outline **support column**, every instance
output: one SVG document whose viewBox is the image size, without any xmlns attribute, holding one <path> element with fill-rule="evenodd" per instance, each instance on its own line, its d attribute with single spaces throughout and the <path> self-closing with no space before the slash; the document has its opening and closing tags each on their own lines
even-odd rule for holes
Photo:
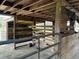
<svg viewBox="0 0 79 59">
<path fill-rule="evenodd" d="M 53 21 L 52 24 L 52 31 L 53 35 L 51 36 L 55 37 L 54 36 L 55 31 L 54 33 L 55 27 L 55 21 Z"/>
<path fill-rule="evenodd" d="M 57 33 L 55 36 L 56 43 L 57 42 L 61 42 L 60 33 L 60 25 L 61 17 L 62 13 L 61 15 L 62 11 L 61 13 L 62 7 L 62 0 L 56 0 L 56 12 L 55 25 L 55 33 Z M 61 51 L 60 47 L 61 49 L 60 45 L 60 43 L 57 47 L 56 45 L 56 49 L 59 53 L 56 57 L 56 59 L 61 59 Z"/>
<path fill-rule="evenodd" d="M 16 45 L 15 41 L 16 37 L 16 18 L 17 20 L 16 16 L 14 16 L 13 27 L 13 36 L 14 44 L 13 48 L 16 49 Z"/>
<path fill-rule="evenodd" d="M 46 29 L 46 25 L 44 20 L 44 35 L 45 33 Z"/>
<path fill-rule="evenodd" d="M 33 28 L 32 26 L 33 31 L 32 32 L 34 37 L 35 33 L 36 24 L 36 20 L 33 20 L 33 26 L 32 24 Z M 36 44 L 35 39 L 32 40 L 32 41 L 34 45 Z M 34 18 L 33 17 L 33 19 L 34 19 Z"/>
<path fill-rule="evenodd" d="M 44 36 L 46 32 L 46 25 L 44 20 Z M 45 41 L 45 36 L 44 39 Z"/>
<path fill-rule="evenodd" d="M 33 29 L 33 33 L 35 34 L 36 22 L 36 20 L 34 20 Z"/>
<path fill-rule="evenodd" d="M 54 33 L 55 28 L 54 25 L 55 27 L 55 22 L 53 20 L 52 25 L 52 40 L 54 43 L 55 45 L 55 40 L 54 35 L 55 31 Z M 55 47 L 54 46 L 53 51 L 55 51 Z"/>
</svg>

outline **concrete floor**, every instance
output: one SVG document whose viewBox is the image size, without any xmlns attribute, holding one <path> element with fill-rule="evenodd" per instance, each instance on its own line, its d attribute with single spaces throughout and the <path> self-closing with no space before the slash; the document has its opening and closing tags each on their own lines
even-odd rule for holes
<svg viewBox="0 0 79 59">
<path fill-rule="evenodd" d="M 72 57 L 70 58 L 73 59 L 79 59 L 79 42 L 77 43 L 76 44 L 76 45 L 74 49 L 72 50 L 75 51 Z"/>
<path fill-rule="evenodd" d="M 36 47 L 29 48 L 28 46 L 19 47 L 18 49 L 14 50 L 13 48 L 13 44 L 9 44 L 11 45 L 6 45 L 0 46 L 0 59 L 17 59 L 32 52 L 37 50 Z M 51 49 L 48 49 L 44 51 L 41 53 L 41 59 L 45 59 L 53 54 L 51 51 Z M 38 59 L 38 55 L 33 55 L 33 56 L 26 58 L 24 59 Z"/>
<path fill-rule="evenodd" d="M 20 59 L 20 57 L 24 57 L 23 56 L 28 54 L 34 51 L 37 51 L 36 47 L 33 47 L 29 48 L 28 46 L 24 46 L 17 48 L 19 49 L 14 50 L 13 48 L 13 44 L 9 44 L 11 45 L 4 45 L 0 46 L 0 59 Z M 48 49 L 42 52 L 41 53 L 40 59 L 46 59 L 54 53 L 50 51 L 52 50 L 51 49 L 52 48 Z M 79 59 L 79 47 L 77 46 L 79 46 L 78 42 L 77 44 L 73 50 L 74 51 L 75 49 L 75 52 L 72 57 L 66 58 L 67 59 Z M 36 54 L 30 57 L 24 59 L 38 59 L 38 54 Z M 52 57 L 51 59 L 53 59 Z M 69 55 L 68 54 L 68 56 L 69 56 Z"/>
<path fill-rule="evenodd" d="M 78 52 L 70 59 L 79 59 L 79 52 Z"/>
</svg>

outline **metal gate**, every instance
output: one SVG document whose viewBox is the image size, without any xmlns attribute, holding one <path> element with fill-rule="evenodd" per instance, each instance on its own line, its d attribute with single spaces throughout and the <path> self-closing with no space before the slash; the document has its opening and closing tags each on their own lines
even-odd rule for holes
<svg viewBox="0 0 79 59">
<path fill-rule="evenodd" d="M 55 55 L 55 59 L 61 59 L 61 40 L 59 37 L 60 41 L 60 42 L 56 42 L 55 44 L 49 45 L 49 46 L 44 48 L 40 48 L 40 38 L 46 37 L 51 35 L 53 34 L 47 34 L 49 35 L 39 36 L 35 36 L 27 38 L 24 38 L 27 39 L 31 39 L 36 38 L 38 41 L 38 51 L 34 51 L 27 55 L 26 55 L 19 57 L 15 58 L 18 59 L 28 59 L 28 57 L 30 57 L 36 54 L 38 55 L 38 59 L 42 59 L 40 58 L 41 52 L 42 52 L 46 50 L 47 49 L 52 48 L 50 47 L 55 47 L 55 45 L 57 50 L 54 54 L 53 52 L 52 55 L 45 59 L 50 59 L 54 57 Z M 21 40 L 14 40 L 2 41 L 1 40 L 0 45 L 8 44 L 16 42 L 20 42 L 21 41 L 25 39 L 23 39 Z M 59 35 L 61 38 L 60 34 L 56 33 L 55 35 Z M 57 47 L 58 47 L 58 48 L 57 49 Z"/>
</svg>

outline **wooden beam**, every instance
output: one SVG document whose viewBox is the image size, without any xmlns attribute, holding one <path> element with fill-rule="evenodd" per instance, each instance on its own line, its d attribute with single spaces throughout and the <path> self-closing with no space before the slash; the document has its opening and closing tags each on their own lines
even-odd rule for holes
<svg viewBox="0 0 79 59">
<path fill-rule="evenodd" d="M 40 9 L 46 7 L 50 5 L 55 4 L 55 2 L 54 2 L 41 6 L 40 7 L 29 10 L 28 12 L 32 12 L 31 11 Z M 18 13 L 22 11 L 23 10 L 19 10 L 19 11 L 16 12 Z M 13 14 L 12 12 L 11 14 Z"/>
<path fill-rule="evenodd" d="M 54 16 L 55 14 L 55 8 L 49 8 L 49 9 L 38 11 L 39 10 L 35 11 L 35 12 L 48 15 L 50 16 Z M 53 13 L 52 14 L 52 12 L 53 12 Z"/>
<path fill-rule="evenodd" d="M 25 13 L 25 15 L 36 13 L 37 12 L 31 12 L 31 11 L 43 8 L 53 4 L 55 4 L 55 2 L 54 2 L 47 4 L 37 8 L 32 9 L 26 12 L 28 13 L 23 12 Z M 20 14 L 18 13 L 17 13 L 18 15 Z M 21 11 L 20 12 L 21 14 Z"/>
<path fill-rule="evenodd" d="M 43 0 L 40 0 L 36 2 L 29 5 L 25 6 L 22 8 L 16 11 L 11 13 L 12 14 L 20 11 L 26 8 L 39 3 Z"/>
<path fill-rule="evenodd" d="M 79 0 L 74 0 L 72 1 L 68 1 L 72 4 L 77 3 L 79 3 Z"/>
<path fill-rule="evenodd" d="M 25 15 L 35 17 L 46 18 L 52 18 L 53 14 L 51 15 L 39 13 L 34 13 L 32 12 L 27 14 L 24 12 L 20 13 L 16 15 Z"/>
<path fill-rule="evenodd" d="M 46 32 L 46 25 L 44 20 L 44 36 Z M 45 38 L 44 37 L 44 39 L 45 39 Z"/>
<path fill-rule="evenodd" d="M 17 20 L 16 23 L 21 24 L 33 24 L 33 21 L 29 21 L 23 20 Z"/>
<path fill-rule="evenodd" d="M 32 14 L 34 12 L 26 11 L 27 10 L 23 10 L 18 13 L 15 14 L 17 15 L 24 14 L 25 15 Z"/>
<path fill-rule="evenodd" d="M 31 26 L 34 27 L 45 27 L 43 26 Z M 53 27 L 51 26 L 45 26 L 48 27 Z"/>
<path fill-rule="evenodd" d="M 52 32 L 54 35 L 55 31 L 54 33 L 55 27 L 54 29 L 55 25 L 54 22 L 56 21 L 52 21 Z M 52 35 L 53 37 L 55 36 L 53 35 Z"/>
<path fill-rule="evenodd" d="M 45 10 L 40 12 L 41 14 L 45 14 L 50 16 L 54 16 L 55 14 L 55 10 Z M 53 13 L 52 14 L 52 12 L 53 12 Z"/>
<path fill-rule="evenodd" d="M 12 9 L 21 3 L 23 0 L 19 1 L 19 2 L 15 4 L 11 7 L 4 11 L 5 14 L 7 11 Z"/>
<path fill-rule="evenodd" d="M 43 15 L 39 13 L 35 13 L 27 11 L 23 10 L 25 11 L 22 11 L 16 14 L 17 15 L 30 15 L 28 16 L 33 15 L 33 16 L 37 14 L 38 14 L 39 17 L 39 15 L 44 16 L 44 13 Z"/>
<path fill-rule="evenodd" d="M 64 0 L 62 0 L 63 2 L 62 3 L 65 8 L 73 12 L 77 12 L 77 10 L 72 6 L 74 5 L 72 5 L 68 2 Z"/>
<path fill-rule="evenodd" d="M 51 2 L 51 3 L 41 6 L 40 7 L 29 10 L 30 11 L 36 10 L 46 7 L 50 5 L 54 5 L 55 3 L 56 2 Z"/>
<path fill-rule="evenodd" d="M 61 34 L 60 33 L 60 24 L 62 13 L 62 0 L 56 0 L 56 12 L 55 25 L 55 33 Z M 61 42 L 61 40 L 60 35 L 55 35 L 56 44 L 57 42 Z M 57 47 L 56 45 L 56 50 L 58 50 L 58 52 L 62 51 L 60 49 L 60 43 Z M 61 57 L 60 53 L 59 53 L 57 57 L 56 55 L 56 59 L 61 59 Z"/>
<path fill-rule="evenodd" d="M 6 1 L 7 0 L 2 0 L 4 1 L 0 4 L 3 5 Z"/>
<path fill-rule="evenodd" d="M 53 5 L 43 8 L 36 10 L 35 13 L 41 11 L 47 10 L 48 9 L 56 7 L 54 5 L 52 6 Z"/>
<path fill-rule="evenodd" d="M 49 8 L 45 9 L 43 11 L 43 9 L 39 11 L 37 10 L 34 12 L 38 12 L 36 11 L 41 12 L 52 11 L 56 9 L 54 8 L 55 9 L 51 8 Z"/>
<path fill-rule="evenodd" d="M 22 20 L 32 21 L 35 20 L 39 22 L 42 22 L 46 20 L 50 21 L 52 21 L 50 20 L 55 21 L 51 19 L 53 18 L 49 19 L 51 18 L 46 18 L 38 17 L 34 16 L 36 17 L 30 16 L 23 15 L 25 16 L 23 16 L 22 14 L 21 16 L 17 16 L 17 19 Z"/>
<path fill-rule="evenodd" d="M 78 3 L 74 3 L 71 5 L 79 5 L 79 1 Z"/>
<path fill-rule="evenodd" d="M 65 0 L 61 0 L 64 1 L 62 3 L 65 8 L 73 12 L 78 13 L 78 10 L 77 10 L 70 4 Z"/>
<path fill-rule="evenodd" d="M 45 14 L 37 13 L 32 12 L 23 10 L 23 11 L 16 14 L 17 15 L 26 15 L 36 17 L 47 18 L 45 17 L 49 18 L 47 17 L 52 18 L 52 16 L 46 15 Z"/>
<path fill-rule="evenodd" d="M 45 14 L 40 14 L 40 13 L 33 13 L 33 14 L 29 14 L 28 16 L 33 16 L 33 17 L 40 17 L 40 18 L 49 18 L 49 19 L 52 18 L 52 16 L 46 15 Z M 26 15 L 27 15 L 27 14 Z"/>
<path fill-rule="evenodd" d="M 16 38 L 16 19 L 17 19 L 15 15 L 13 25 L 13 36 L 14 42 Z M 14 44 L 13 48 L 16 49 L 16 43 L 15 41 Z"/>
</svg>

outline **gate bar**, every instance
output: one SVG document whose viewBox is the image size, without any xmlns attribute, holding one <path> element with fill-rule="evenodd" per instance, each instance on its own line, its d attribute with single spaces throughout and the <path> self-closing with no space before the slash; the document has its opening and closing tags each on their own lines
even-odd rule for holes
<svg viewBox="0 0 79 59">
<path fill-rule="evenodd" d="M 29 41 L 31 39 L 38 38 L 36 39 L 43 37 L 49 36 L 53 34 L 46 34 L 48 35 L 38 36 L 34 36 L 30 37 L 26 38 L 28 37 L 19 39 L 14 40 L 2 41 L 0 41 L 0 45 L 8 44 L 16 42 L 17 43 L 22 42 L 20 41 L 24 42 Z"/>
<path fill-rule="evenodd" d="M 27 55 L 25 55 L 21 57 L 15 58 L 18 59 L 22 59 L 27 58 L 38 53 L 38 51 L 35 51 Z M 57 45 L 61 43 L 59 42 L 51 45 L 50 45 L 47 47 L 40 49 L 40 53 L 41 52 L 47 49 Z"/>
</svg>

